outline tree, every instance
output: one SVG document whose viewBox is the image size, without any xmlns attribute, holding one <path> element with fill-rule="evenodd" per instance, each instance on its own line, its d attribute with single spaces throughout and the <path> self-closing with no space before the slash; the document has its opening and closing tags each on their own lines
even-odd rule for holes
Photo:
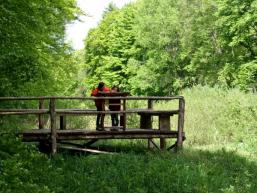
<svg viewBox="0 0 257 193">
<path fill-rule="evenodd" d="M 132 57 L 137 51 L 135 47 L 133 46 L 134 42 L 134 36 L 132 31 L 132 27 L 134 24 L 134 19 L 135 9 L 132 5 L 124 8 L 120 10 L 116 9 L 108 13 L 102 20 L 97 28 L 93 29 L 89 32 L 88 36 L 85 41 L 85 69 L 87 74 L 85 82 L 87 87 L 92 89 L 96 85 L 99 80 L 105 81 L 107 85 L 111 85 L 110 86 L 119 84 L 121 88 L 125 88 L 128 83 L 127 68 L 127 63 L 130 57 Z"/>
<path fill-rule="evenodd" d="M 256 0 L 239 1 L 241 0 L 185 0 L 181 1 L 169 0 L 141 0 L 130 6 L 120 10 L 115 10 L 106 15 L 98 27 L 91 31 L 86 41 L 86 68 L 89 75 L 87 80 L 89 85 L 94 84 L 100 79 L 107 81 L 110 85 L 117 82 L 134 94 L 143 95 L 173 95 L 183 88 L 198 84 L 207 84 L 213 86 L 217 84 L 231 88 L 232 87 L 239 86 L 243 89 L 256 87 L 256 66 L 257 36 L 256 32 L 257 8 Z M 133 13 L 131 18 L 128 13 Z"/>
<path fill-rule="evenodd" d="M 69 64 L 65 62 L 70 53 L 70 47 L 64 43 L 64 38 L 65 24 L 77 18 L 80 12 L 76 5 L 75 0 L 68 0 L 52 1 L 48 0 L 42 1 L 33 0 L 29 1 L 19 0 L 9 0 L 1 2 L 0 9 L 0 79 L 1 83 L 0 88 L 0 96 L 38 95 L 53 94 L 58 93 L 58 89 L 61 90 L 59 83 L 67 73 Z"/>
</svg>

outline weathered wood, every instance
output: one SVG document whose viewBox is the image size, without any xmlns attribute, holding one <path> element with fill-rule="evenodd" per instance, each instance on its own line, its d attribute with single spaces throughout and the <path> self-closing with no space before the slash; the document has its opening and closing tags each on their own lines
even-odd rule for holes
<svg viewBox="0 0 257 193">
<path fill-rule="evenodd" d="M 57 141 L 56 137 L 57 138 L 56 124 L 56 120 L 55 103 L 55 99 L 51 99 L 49 105 L 50 116 L 50 120 L 51 136 L 51 145 L 52 145 L 51 149 L 51 153 L 54 155 L 57 151 Z"/>
<path fill-rule="evenodd" d="M 0 101 L 9 100 L 39 100 L 39 109 L 0 109 L 0 115 L 20 115 L 33 114 L 38 115 L 40 133 L 23 133 L 23 140 L 34 141 L 49 141 L 49 147 L 51 147 L 52 154 L 55 154 L 57 150 L 57 141 L 62 140 L 68 140 L 91 139 L 95 140 L 100 139 L 148 139 L 148 147 L 155 145 L 152 140 L 152 138 L 161 138 L 160 146 L 163 150 L 166 146 L 165 142 L 165 138 L 177 138 L 176 147 L 178 149 L 182 148 L 184 136 L 183 128 L 184 126 L 184 109 L 185 107 L 184 98 L 180 96 L 178 97 L 122 97 L 111 95 L 112 96 L 101 97 L 97 97 L 97 99 L 122 99 L 124 107 L 122 111 L 99 111 L 87 109 L 55 109 L 55 100 L 90 100 L 94 101 L 96 97 L 17 97 L 0 97 Z M 95 131 L 95 133 L 91 131 L 87 132 L 78 130 L 66 132 L 59 132 L 56 127 L 56 115 L 60 116 L 60 128 L 65 128 L 65 116 L 97 115 L 99 113 L 103 115 L 108 114 L 120 114 L 121 116 L 120 123 L 121 121 L 121 126 L 124 125 L 124 130 L 112 131 Z M 152 105 L 153 100 L 173 100 L 175 99 L 179 99 L 179 110 L 153 110 Z M 145 129 L 136 130 L 127 132 L 126 125 L 126 116 L 131 113 L 138 113 L 141 117 L 140 127 Z M 147 109 L 126 109 L 126 100 L 148 100 Z M 166 129 L 170 129 L 168 122 L 170 121 L 170 117 L 176 114 L 178 114 L 178 127 L 177 131 L 163 131 Z M 44 114 L 50 114 L 50 130 L 45 132 L 43 117 Z M 159 131 L 152 129 L 152 116 L 159 116 Z M 43 105 L 40 105 L 40 100 L 48 103 L 49 99 L 49 109 L 44 109 Z"/>
<path fill-rule="evenodd" d="M 179 112 L 179 110 L 141 110 L 140 112 L 140 109 L 137 113 L 140 115 L 144 115 L 145 114 L 155 116 L 163 115 L 168 116 L 173 116 L 174 114 L 178 114 Z"/>
<path fill-rule="evenodd" d="M 184 98 L 180 98 L 179 101 L 179 109 L 178 124 L 178 129 L 177 144 L 177 148 L 178 150 L 182 148 L 183 144 L 183 136 L 184 120 L 185 105 L 185 101 Z"/>
<path fill-rule="evenodd" d="M 39 129 L 44 129 L 44 118 L 42 114 L 39 114 L 38 117 L 38 123 Z M 45 100 L 41 99 L 39 101 L 39 108 L 40 110 L 44 109 L 44 101 Z"/>
<path fill-rule="evenodd" d="M 163 131 L 155 129 L 128 129 L 125 131 L 100 131 L 79 129 L 75 129 L 73 130 L 57 130 L 57 137 L 58 141 L 63 140 L 71 140 L 92 139 L 138 139 L 159 138 L 161 137 L 166 138 L 177 138 L 178 133 L 176 132 L 178 131 Z M 35 130 L 31 130 L 23 131 L 22 136 L 23 141 L 33 141 L 48 140 L 51 135 L 51 130 L 47 129 L 38 130 L 34 129 Z M 183 135 L 184 137 L 184 132 Z"/>
<path fill-rule="evenodd" d="M 149 138 L 148 141 L 148 149 L 153 149 L 156 145 L 153 140 L 154 139 Z M 153 108 L 153 100 L 149 99 L 147 101 L 147 108 L 148 110 L 152 110 Z M 146 126 L 147 124 L 148 128 L 152 128 L 152 117 L 149 117 L 151 118 L 147 118 L 149 119 L 144 121 L 146 121 Z M 143 122 L 142 124 L 140 119 L 140 126 L 141 128 L 144 127 L 143 124 Z"/>
<path fill-rule="evenodd" d="M 58 136 L 58 141 L 65 140 L 78 140 L 97 139 L 140 139 L 157 138 L 161 138 L 159 137 L 166 138 L 177 138 L 177 134 L 173 133 L 174 134 L 170 133 L 171 134 L 129 134 L 131 135 L 125 134 L 127 135 L 121 134 L 110 134 L 92 135 L 69 135 L 62 135 Z M 23 138 L 23 142 L 36 142 L 46 140 L 50 138 L 48 136 L 40 135 L 31 135 L 29 136 L 24 136 Z"/>
<path fill-rule="evenodd" d="M 125 112 L 123 115 L 123 128 L 124 132 L 126 129 L 126 125 L 127 117 Z M 126 99 L 123 99 L 123 111 L 126 112 Z"/>
<path fill-rule="evenodd" d="M 48 114 L 49 112 L 49 110 L 25 110 L 27 111 L 23 110 L 22 111 L 18 110 L 14 111 L 15 110 L 10 111 L 6 110 L 5 112 L 0 112 L 0 115 L 24 115 L 33 114 L 31 115 L 35 114 L 33 115 L 44 114 Z"/>
<path fill-rule="evenodd" d="M 123 129 L 123 126 L 110 126 L 108 127 L 108 126 L 103 129 L 116 130 Z"/>
<path fill-rule="evenodd" d="M 159 118 L 159 129 L 162 130 L 170 130 L 170 116 L 164 115 L 160 115 Z"/>
<path fill-rule="evenodd" d="M 0 109 L 0 112 L 25 112 L 36 111 L 39 109 Z M 49 109 L 41 109 L 39 110 L 45 110 L 43 111 L 49 112 Z"/>
<path fill-rule="evenodd" d="M 88 147 L 97 142 L 99 140 L 97 139 L 93 139 L 88 142 L 83 144 L 83 147 Z"/>
<path fill-rule="evenodd" d="M 131 109 L 120 111 L 103 111 L 89 110 L 85 110 L 79 109 L 81 110 L 65 109 L 56 109 L 56 113 L 59 115 L 88 115 L 107 114 L 125 114 L 123 113 L 129 114 L 138 113 L 139 115 L 144 114 L 150 114 L 154 116 L 161 114 L 168 114 L 172 115 L 177 114 L 180 112 L 177 110 L 169 111 L 165 110 L 161 111 L 162 110 L 157 110 L 137 109 Z M 49 110 L 45 109 L 21 109 L 0 109 L 0 115 L 20 115 L 25 114 L 23 115 L 30 114 L 48 114 L 49 112 Z"/>
<path fill-rule="evenodd" d="M 85 135 L 81 134 L 67 135 L 62 135 L 58 136 L 58 141 L 65 140 L 77 140 L 96 139 L 140 139 L 159 138 L 177 138 L 177 133 L 165 133 L 159 134 L 155 133 L 151 134 L 139 134 L 141 133 L 135 134 L 124 134 L 120 133 L 122 134 L 110 134 L 92 135 Z M 22 141 L 25 142 L 37 142 L 42 140 L 48 140 L 49 139 L 49 135 L 43 135 L 37 134 L 39 135 L 24 135 Z"/>
<path fill-rule="evenodd" d="M 98 135 L 109 133 L 129 134 L 130 133 L 134 134 L 135 133 L 173 133 L 177 133 L 177 131 L 171 131 L 161 130 L 149 128 L 150 129 L 132 128 L 127 128 L 127 130 L 125 131 L 121 130 L 117 131 L 107 131 L 109 130 L 103 131 L 98 131 L 86 128 L 84 129 L 79 129 L 73 128 L 75 129 L 57 130 L 58 135 L 74 133 L 78 133 L 90 135 L 91 134 L 100 134 Z M 44 129 L 40 130 L 36 129 L 32 129 L 28 130 L 25 130 L 20 133 L 25 134 L 43 134 L 51 134 L 51 129 Z"/>
<path fill-rule="evenodd" d="M 170 116 L 168 115 L 160 115 L 159 118 L 159 130 L 165 131 L 170 130 Z M 160 148 L 161 150 L 165 150 L 166 148 L 166 142 L 165 138 L 160 138 Z"/>
<path fill-rule="evenodd" d="M 56 113 L 59 115 L 91 115 L 104 114 L 102 115 L 107 114 L 123 114 L 127 112 L 124 111 L 101 111 L 93 110 L 95 111 L 91 110 L 85 110 L 75 111 L 67 109 L 68 110 L 58 110 L 57 108 Z"/>
<path fill-rule="evenodd" d="M 64 146 L 59 146 L 59 148 L 64 149 L 78 151 L 88 152 L 91 153 L 106 154 L 115 154 L 111 152 L 97 150 L 93 149 L 85 148 L 74 147 Z"/>
<path fill-rule="evenodd" d="M 66 129 L 66 115 L 60 115 L 60 129 L 62 130 Z"/>
<path fill-rule="evenodd" d="M 97 97 L 60 97 L 52 96 L 54 97 L 0 97 L 1 102 L 2 101 L 21 100 L 38 100 L 43 99 L 47 100 L 54 99 L 71 100 L 95 100 L 96 98 Z M 113 97 L 98 97 L 97 98 L 98 99 L 118 99 L 135 100 L 149 100 L 147 99 L 156 100 L 172 100 L 184 98 L 182 96 L 168 97 L 158 96 L 140 97 L 141 96 L 135 97 L 131 96 L 121 97 L 111 96 Z"/>
<path fill-rule="evenodd" d="M 152 138 L 150 138 L 149 140 L 148 138 L 148 143 L 151 143 L 151 146 L 149 147 L 152 147 L 148 149 L 153 149 L 154 147 L 159 150 L 160 150 L 160 149 L 156 143 L 154 142 Z"/>
</svg>

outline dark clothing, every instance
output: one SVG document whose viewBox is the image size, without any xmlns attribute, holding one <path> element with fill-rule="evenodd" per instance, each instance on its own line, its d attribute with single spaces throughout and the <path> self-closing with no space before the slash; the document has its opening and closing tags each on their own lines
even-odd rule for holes
<svg viewBox="0 0 257 193">
<path fill-rule="evenodd" d="M 119 121 L 118 114 L 111 114 L 112 126 L 118 126 L 119 125 Z"/>
<path fill-rule="evenodd" d="M 104 126 L 104 119 L 105 115 L 103 114 L 97 114 L 96 125 L 96 129 L 98 130 L 99 128 L 103 128 Z M 97 111 L 105 111 L 105 103 L 104 99 L 95 99 L 95 105 L 97 109 Z M 108 92 L 111 90 L 107 87 L 105 87 L 101 90 L 97 88 L 95 89 L 91 92 L 91 96 L 98 97 L 99 97 L 102 95 L 98 92 Z"/>
<path fill-rule="evenodd" d="M 97 114 L 96 125 L 97 130 L 98 128 L 102 128 L 104 124 L 104 119 L 105 115 L 103 114 Z M 99 111 L 104 111 L 104 108 L 101 106 L 96 106 L 98 112 Z"/>
<path fill-rule="evenodd" d="M 121 105 L 121 100 L 119 99 L 109 99 L 109 109 L 112 111 L 120 111 L 121 107 L 121 106 L 120 103 Z"/>
<path fill-rule="evenodd" d="M 109 107 L 110 111 L 119 111 L 121 110 L 121 106 L 120 103 L 121 105 L 121 100 L 119 99 L 109 99 Z M 111 114 L 112 126 L 117 126 L 119 125 L 119 121 L 118 114 Z"/>
</svg>

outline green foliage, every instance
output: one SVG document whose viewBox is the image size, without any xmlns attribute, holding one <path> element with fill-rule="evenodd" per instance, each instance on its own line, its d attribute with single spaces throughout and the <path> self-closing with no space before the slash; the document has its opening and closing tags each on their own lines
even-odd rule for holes
<svg viewBox="0 0 257 193">
<path fill-rule="evenodd" d="M 53 94 L 57 93 L 64 88 L 65 82 L 69 76 L 71 67 L 69 63 L 70 58 L 69 54 L 70 50 L 68 46 L 64 44 L 64 38 L 65 24 L 77 18 L 79 11 L 75 4 L 75 0 L 45 1 L 30 0 L 30 1 L 18 0 L 1 1 L 0 10 L 0 78 L 1 83 L 0 88 L 0 96 L 41 95 Z"/>
<path fill-rule="evenodd" d="M 256 180 L 257 172 L 256 130 L 257 126 L 257 100 L 254 94 L 247 94 L 237 89 L 225 90 L 217 87 L 213 88 L 197 86 L 183 91 L 186 101 L 186 114 L 185 131 L 187 139 L 184 144 L 184 150 L 178 153 L 166 152 L 149 152 L 146 148 L 147 144 L 146 140 L 114 140 L 97 143 L 101 147 L 111 147 L 120 153 L 112 155 L 72 154 L 60 152 L 54 157 L 49 157 L 43 154 L 39 153 L 35 145 L 21 143 L 20 139 L 15 137 L 15 129 L 28 128 L 27 122 L 34 120 L 14 119 L 10 120 L 0 119 L 0 192 L 6 193 L 41 192 L 47 193 L 76 192 L 154 192 L 166 193 L 173 192 L 185 193 L 189 192 L 237 193 L 255 193 L 257 188 Z M 157 109 L 171 108 L 174 104 L 165 102 L 155 104 Z M 139 107 L 141 103 L 134 104 Z M 131 124 L 139 124 L 132 121 Z"/>
<path fill-rule="evenodd" d="M 105 81 L 107 85 L 111 86 L 114 85 L 119 84 L 121 88 L 124 88 L 127 83 L 126 66 L 128 59 L 134 55 L 136 50 L 133 46 L 134 39 L 131 28 L 132 28 L 134 15 L 135 10 L 133 6 L 129 6 L 121 10 L 115 8 L 110 12 L 106 13 L 105 16 L 98 27 L 90 31 L 88 37 L 85 41 L 85 53 L 86 63 L 85 67 L 87 74 L 85 80 L 87 88 L 92 88 L 101 80 Z"/>
<path fill-rule="evenodd" d="M 257 85 L 257 60 L 241 65 L 240 69 L 239 69 L 237 81 L 238 85 L 245 90 L 251 88 L 249 89 L 253 89 L 256 93 Z"/>
<path fill-rule="evenodd" d="M 188 138 L 187 145 L 196 145 L 201 146 L 205 145 L 210 148 L 219 144 L 228 148 L 240 150 L 256 153 L 256 149 L 254 143 L 256 143 L 257 113 L 257 101 L 255 94 L 246 94 L 238 89 L 224 90 L 217 87 L 213 88 L 197 86 L 191 89 L 187 89 L 182 92 L 185 97 L 186 103 L 186 121 L 185 126 Z"/>
<path fill-rule="evenodd" d="M 123 87 L 135 94 L 140 95 L 173 95 L 183 88 L 192 86 L 196 84 L 207 84 L 212 86 L 217 84 L 229 87 L 239 86 L 242 90 L 249 87 L 248 81 L 253 82 L 251 88 L 256 87 L 254 76 L 250 76 L 250 80 L 242 81 L 242 68 L 249 63 L 255 63 L 257 47 L 256 42 L 256 9 L 256 0 L 241 1 L 239 0 L 228 1 L 204 0 L 183 1 L 167 0 L 143 0 L 120 10 L 115 10 L 105 16 L 97 28 L 94 29 L 88 36 L 85 43 L 85 53 L 88 75 L 87 85 L 95 84 L 99 79 L 104 80 L 110 84 L 118 82 Z M 125 55 L 121 53 L 125 49 L 131 54 Z M 127 20 L 121 20 L 123 14 L 126 14 Z M 124 40 L 130 40 L 126 44 Z"/>
</svg>

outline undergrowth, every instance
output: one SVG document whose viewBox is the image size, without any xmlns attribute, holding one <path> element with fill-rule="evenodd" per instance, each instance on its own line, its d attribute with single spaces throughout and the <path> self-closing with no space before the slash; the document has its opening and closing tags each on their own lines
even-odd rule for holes
<svg viewBox="0 0 257 193">
<path fill-rule="evenodd" d="M 116 153 L 109 155 L 95 155 L 87 153 L 82 154 L 67 152 L 61 152 L 53 157 L 38 152 L 36 144 L 26 144 L 21 142 L 17 132 L 22 129 L 26 128 L 28 123 L 21 118 L 16 118 L 11 120 L 1 119 L 0 124 L 0 192 L 7 193 L 35 193 L 40 192 L 44 193 L 97 192 L 136 192 L 140 193 L 187 192 L 203 193 L 207 192 L 216 193 L 236 193 L 243 192 L 256 193 L 257 187 L 256 181 L 257 177 L 257 97 L 253 94 L 247 94 L 235 89 L 231 90 L 223 90 L 219 88 L 197 87 L 186 90 L 182 93 L 186 100 L 186 115 L 185 130 L 187 139 L 184 144 L 184 150 L 178 153 L 170 152 L 147 151 L 146 146 L 146 141 L 140 140 L 111 140 L 98 143 L 99 147 L 111 147 Z M 155 108 L 167 108 L 169 104 L 158 103 Z"/>
</svg>

